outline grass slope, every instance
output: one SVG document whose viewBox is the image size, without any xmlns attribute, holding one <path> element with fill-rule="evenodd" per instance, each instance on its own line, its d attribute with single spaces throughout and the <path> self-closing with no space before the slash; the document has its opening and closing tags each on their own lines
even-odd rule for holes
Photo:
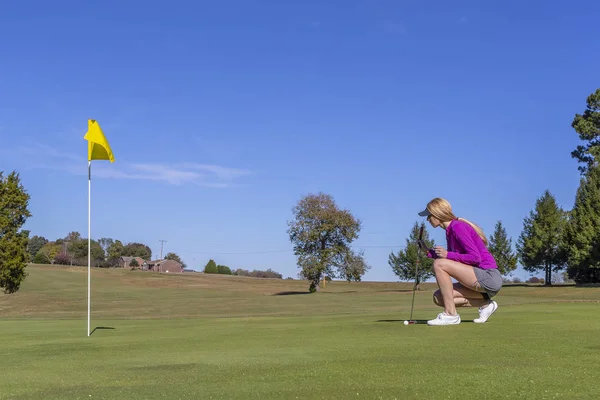
<svg viewBox="0 0 600 400">
<path fill-rule="evenodd" d="M 333 282 L 320 294 L 307 294 L 307 282 L 196 274 L 162 275 L 124 270 L 92 270 L 92 327 L 101 327 L 87 338 L 87 269 L 32 265 L 21 290 L 13 296 L 0 296 L 0 328 L 3 369 L 0 385 L 0 399 L 302 399 L 521 398 L 534 399 L 567 398 L 595 398 L 599 389 L 600 346 L 597 339 L 600 323 L 597 317 L 600 289 L 568 287 L 505 287 L 497 299 L 501 307 L 487 324 L 480 325 L 467 322 L 453 327 L 404 326 L 401 322 L 409 316 L 412 293 L 410 283 Z M 431 319 L 440 310 L 431 304 L 432 284 L 416 295 L 414 318 Z M 475 309 L 461 309 L 463 320 L 469 321 L 478 314 Z"/>
</svg>

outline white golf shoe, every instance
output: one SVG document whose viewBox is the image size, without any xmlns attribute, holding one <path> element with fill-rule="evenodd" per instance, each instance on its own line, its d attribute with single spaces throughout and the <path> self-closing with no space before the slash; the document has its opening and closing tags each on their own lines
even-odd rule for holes
<svg viewBox="0 0 600 400">
<path fill-rule="evenodd" d="M 434 319 L 427 321 L 427 324 L 431 326 L 452 325 L 460 324 L 461 320 L 460 315 L 453 316 L 445 313 L 446 312 L 442 312 Z"/>
<path fill-rule="evenodd" d="M 483 308 L 479 308 L 479 318 L 474 319 L 473 322 L 476 323 L 485 323 L 494 312 L 498 309 L 498 305 L 495 301 L 491 301 L 487 307 Z"/>
</svg>

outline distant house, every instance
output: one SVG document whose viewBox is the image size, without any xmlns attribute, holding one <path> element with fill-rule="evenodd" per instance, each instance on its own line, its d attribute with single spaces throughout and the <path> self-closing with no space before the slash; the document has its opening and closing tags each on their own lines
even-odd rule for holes
<svg viewBox="0 0 600 400">
<path fill-rule="evenodd" d="M 175 260 L 166 259 L 164 260 L 156 260 L 147 262 L 147 269 L 151 271 L 159 272 L 164 273 L 183 273 L 183 265 Z"/>
<path fill-rule="evenodd" d="M 117 263 L 119 267 L 124 268 L 129 268 L 130 264 L 133 259 L 137 259 L 136 260 L 138 264 L 138 268 L 142 268 L 142 267 L 145 262 L 145 260 L 139 257 L 134 257 L 122 256 L 118 259 Z"/>
</svg>

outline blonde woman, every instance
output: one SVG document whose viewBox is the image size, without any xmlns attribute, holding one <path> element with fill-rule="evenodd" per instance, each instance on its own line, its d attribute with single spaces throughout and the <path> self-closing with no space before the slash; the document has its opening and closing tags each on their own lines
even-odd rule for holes
<svg viewBox="0 0 600 400">
<path fill-rule="evenodd" d="M 485 323 L 498 308 L 498 304 L 490 298 L 498 293 L 502 286 L 502 278 L 495 261 L 487 248 L 487 239 L 481 229 L 470 221 L 455 216 L 449 202 L 442 198 L 435 198 L 427 204 L 426 209 L 418 214 L 426 217 L 433 228 L 440 227 L 446 231 L 447 249 L 437 245 L 434 249 L 427 249 L 424 243 L 418 243 L 427 253 L 428 257 L 435 258 L 433 268 L 439 289 L 434 294 L 434 303 L 445 309 L 435 319 L 428 321 L 428 325 L 452 325 L 461 323 L 460 316 L 457 312 L 456 307 L 479 307 L 479 318 L 474 319 L 474 323 Z M 452 277 L 459 282 L 453 284 Z"/>
</svg>

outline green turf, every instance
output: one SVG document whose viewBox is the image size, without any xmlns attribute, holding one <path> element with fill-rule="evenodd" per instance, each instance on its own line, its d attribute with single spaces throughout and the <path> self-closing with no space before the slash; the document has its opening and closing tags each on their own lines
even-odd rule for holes
<svg viewBox="0 0 600 400">
<path fill-rule="evenodd" d="M 600 388 L 597 377 L 600 364 L 599 319 L 600 288 L 505 287 L 497 298 L 501 308 L 486 325 L 469 323 L 478 313 L 473 309 L 460 309 L 464 323 L 454 327 L 430 327 L 423 324 L 404 326 L 401 322 L 409 316 L 411 295 L 408 283 L 329 283 L 322 294 L 306 294 L 307 282 L 196 275 L 161 275 L 121 270 L 93 270 L 92 328 L 101 327 L 87 338 L 86 268 L 28 267 L 30 275 L 19 293 L 12 296 L 0 296 L 0 325 L 2 364 L 0 399 L 399 399 L 596 398 Z M 416 295 L 415 319 L 433 318 L 439 310 L 431 304 L 432 284 Z M 298 294 L 276 295 L 282 292 Z"/>
</svg>

